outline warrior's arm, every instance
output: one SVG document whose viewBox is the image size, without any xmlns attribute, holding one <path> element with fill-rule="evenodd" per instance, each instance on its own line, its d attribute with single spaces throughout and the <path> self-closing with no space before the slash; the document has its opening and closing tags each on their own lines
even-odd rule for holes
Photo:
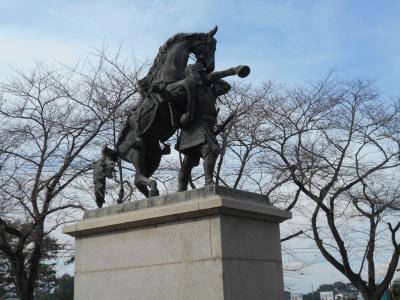
<svg viewBox="0 0 400 300">
<path fill-rule="evenodd" d="M 182 80 L 167 85 L 163 87 L 160 87 L 156 85 L 151 88 L 151 92 L 159 94 L 166 100 L 169 101 L 173 98 L 182 98 L 186 97 L 187 92 L 183 84 L 184 80 Z"/>
<path fill-rule="evenodd" d="M 206 83 L 211 84 L 215 82 L 219 79 L 229 76 L 237 75 L 242 78 L 247 77 L 250 73 L 250 68 L 247 66 L 243 65 L 239 65 L 239 66 L 233 68 L 225 69 L 227 70 L 213 72 L 207 75 Z"/>
<path fill-rule="evenodd" d="M 186 97 L 187 92 L 183 84 L 183 81 L 179 81 L 170 84 L 166 86 L 165 92 L 172 98 L 181 98 Z"/>
<path fill-rule="evenodd" d="M 231 85 L 227 82 L 225 80 L 219 79 L 214 84 L 212 88 L 215 96 L 220 96 L 225 94 L 228 93 L 231 88 Z"/>
</svg>

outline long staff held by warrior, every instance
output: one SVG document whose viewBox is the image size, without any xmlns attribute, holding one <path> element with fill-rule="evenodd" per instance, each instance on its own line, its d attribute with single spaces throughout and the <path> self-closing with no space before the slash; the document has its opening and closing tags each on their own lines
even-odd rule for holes
<svg viewBox="0 0 400 300">
<path fill-rule="evenodd" d="M 223 132 L 228 124 L 232 121 L 232 119 L 236 116 L 237 112 L 236 111 L 232 113 L 225 119 L 225 121 L 220 125 L 216 127 L 219 127 L 215 130 L 214 134 L 217 135 Z"/>
</svg>

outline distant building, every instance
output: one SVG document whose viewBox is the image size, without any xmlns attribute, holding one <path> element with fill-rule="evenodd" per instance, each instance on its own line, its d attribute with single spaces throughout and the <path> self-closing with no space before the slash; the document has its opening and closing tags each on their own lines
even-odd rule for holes
<svg viewBox="0 0 400 300">
<path fill-rule="evenodd" d="M 344 295 L 345 294 L 339 293 L 335 295 L 335 300 L 342 300 L 346 299 Z"/>
<path fill-rule="evenodd" d="M 335 300 L 333 291 L 330 291 L 326 292 L 320 292 L 320 299 L 323 300 Z"/>
<path fill-rule="evenodd" d="M 303 300 L 303 294 L 301 293 L 291 293 L 291 297 L 290 300 Z"/>
</svg>

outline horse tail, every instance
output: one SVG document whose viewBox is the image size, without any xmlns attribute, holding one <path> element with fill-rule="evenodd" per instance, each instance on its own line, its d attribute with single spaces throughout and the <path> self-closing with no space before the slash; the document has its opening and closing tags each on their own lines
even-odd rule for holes
<svg viewBox="0 0 400 300">
<path fill-rule="evenodd" d="M 107 147 L 107 146 L 103 146 L 102 155 L 100 159 L 96 161 L 93 171 L 93 179 L 95 199 L 97 206 L 101 208 L 105 202 L 106 178 L 107 177 L 111 178 L 112 176 L 113 168 L 118 158 L 118 152 Z"/>
</svg>

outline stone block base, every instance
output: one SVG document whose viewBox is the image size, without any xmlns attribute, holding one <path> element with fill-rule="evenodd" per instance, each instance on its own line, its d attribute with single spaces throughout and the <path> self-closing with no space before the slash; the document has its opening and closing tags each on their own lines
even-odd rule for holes
<svg viewBox="0 0 400 300">
<path fill-rule="evenodd" d="M 261 195 L 211 186 L 192 191 L 157 197 L 87 212 L 83 221 L 65 228 L 64 232 L 76 237 L 75 286 L 75 300 L 133 300 L 173 300 L 177 299 L 188 300 L 194 299 L 215 300 L 225 299 L 234 300 L 283 300 L 283 282 L 279 227 L 279 223 L 290 217 L 290 213 L 278 209 L 265 202 Z"/>
</svg>

